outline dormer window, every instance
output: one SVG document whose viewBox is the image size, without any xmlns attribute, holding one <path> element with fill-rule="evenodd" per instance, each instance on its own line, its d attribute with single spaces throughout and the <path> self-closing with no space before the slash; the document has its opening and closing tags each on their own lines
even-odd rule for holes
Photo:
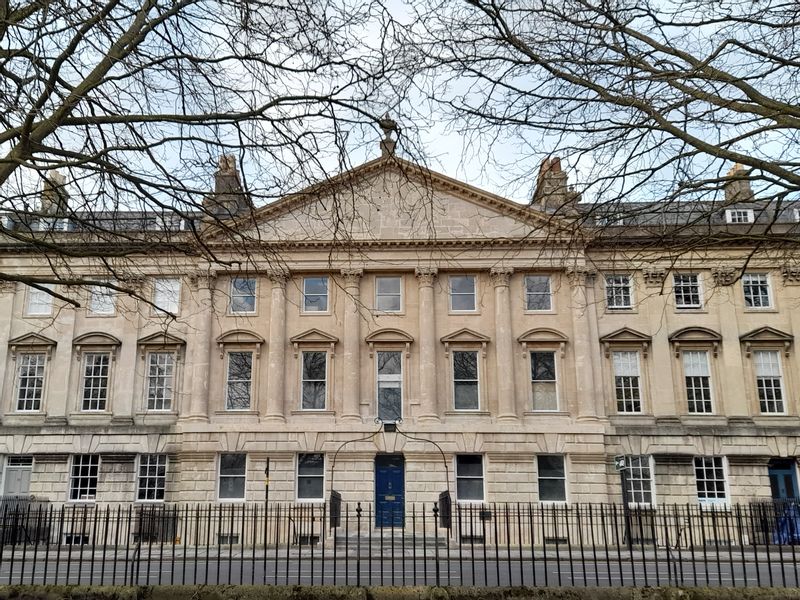
<svg viewBox="0 0 800 600">
<path fill-rule="evenodd" d="M 728 209 L 725 211 L 726 223 L 731 224 L 748 224 L 754 222 L 754 211 L 751 209 Z"/>
</svg>

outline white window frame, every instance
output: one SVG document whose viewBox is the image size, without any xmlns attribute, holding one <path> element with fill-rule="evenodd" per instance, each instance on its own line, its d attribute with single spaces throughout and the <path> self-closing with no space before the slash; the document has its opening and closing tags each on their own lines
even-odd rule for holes
<svg viewBox="0 0 800 600">
<path fill-rule="evenodd" d="M 320 451 L 318 452 L 312 451 L 310 452 L 300 452 L 296 454 L 295 461 L 295 499 L 297 503 L 316 504 L 325 503 L 325 492 L 327 483 L 326 478 L 326 474 L 327 458 L 325 453 Z M 300 497 L 300 475 L 299 471 L 300 463 L 300 457 L 308 455 L 322 455 L 322 496 L 312 498 Z M 318 475 L 304 475 L 301 477 L 319 477 Z"/>
<path fill-rule="evenodd" d="M 751 224 L 755 222 L 754 209 L 731 208 L 725 210 L 725 219 L 727 224 Z M 745 220 L 740 220 L 742 216 Z"/>
<path fill-rule="evenodd" d="M 53 304 L 54 296 L 40 289 L 29 286 L 28 285 L 26 295 L 25 312 L 25 316 L 32 317 L 48 317 L 52 315 L 53 311 Z M 39 286 L 53 291 L 55 288 L 54 284 L 46 283 L 39 284 Z"/>
<path fill-rule="evenodd" d="M 631 274 L 619 273 L 613 273 L 611 274 L 606 274 L 604 278 L 606 295 L 606 308 L 610 311 L 615 311 L 632 310 L 635 304 L 634 295 L 633 277 Z M 612 300 L 619 297 L 612 292 L 618 290 L 623 290 L 627 289 L 628 304 L 622 305 L 612 304 Z M 617 280 L 625 278 L 625 283 L 621 283 L 613 280 Z"/>
<path fill-rule="evenodd" d="M 180 310 L 182 290 L 181 280 L 176 277 L 158 277 L 153 279 L 153 298 L 154 312 L 158 314 L 162 312 L 174 314 L 179 314 Z"/>
<path fill-rule="evenodd" d="M 644 398 L 643 398 L 641 353 L 637 350 L 625 349 L 617 349 L 612 351 L 611 358 L 613 377 L 613 381 L 615 408 L 617 414 L 642 414 L 644 411 Z M 639 410 L 620 410 L 619 405 L 621 401 L 618 394 L 619 388 L 617 381 L 617 377 L 635 377 L 630 375 L 618 375 L 617 368 L 616 356 L 622 354 L 635 355 L 636 379 L 636 390 L 638 393 Z M 638 401 L 634 399 L 621 399 L 624 403 Z M 633 390 L 632 385 L 629 389 Z"/>
<path fill-rule="evenodd" d="M 47 352 L 30 351 L 17 354 L 15 358 L 16 364 L 16 372 L 14 392 L 14 412 L 19 413 L 42 413 L 45 399 L 49 358 Z M 22 373 L 23 363 L 29 357 L 33 357 L 35 356 L 37 360 L 36 368 L 40 367 L 39 360 L 42 360 L 41 369 L 41 384 L 37 408 L 20 408 L 20 403 L 25 400 L 21 399 L 22 385 Z M 25 389 L 32 389 L 27 387 Z"/>
<path fill-rule="evenodd" d="M 559 362 L 559 352 L 555 350 L 544 348 L 529 348 L 527 353 L 528 363 L 528 371 L 530 375 L 530 400 L 531 412 L 542 413 L 548 413 L 557 412 L 561 410 L 559 387 L 559 371 L 560 367 Z M 532 355 L 546 353 L 553 355 L 555 376 L 555 380 L 534 380 L 532 369 Z M 554 385 L 556 397 L 556 409 L 537 409 L 535 403 L 535 395 L 533 391 L 533 386 L 534 382 L 547 383 L 551 381 Z"/>
<path fill-rule="evenodd" d="M 67 498 L 68 502 L 75 503 L 79 503 L 96 502 L 97 493 L 99 485 L 99 479 L 101 462 L 99 454 L 73 454 L 70 458 Z M 91 479 L 92 475 L 84 476 L 75 474 L 75 468 L 83 465 L 76 465 L 76 458 L 83 462 L 85 458 L 89 468 L 95 468 L 96 470 L 94 477 L 94 494 L 89 497 L 82 498 L 80 493 L 76 499 L 73 496 L 73 490 L 76 489 L 75 483 L 79 480 L 84 479 Z M 78 486 L 76 490 L 80 491 L 83 487 Z M 90 486 L 86 486 L 87 490 L 91 489 Z M 88 497 L 88 494 L 83 495 Z"/>
<path fill-rule="evenodd" d="M 144 380 L 145 411 L 156 413 L 165 413 L 174 412 L 174 404 L 176 400 L 176 392 L 178 357 L 177 352 L 166 350 L 158 350 L 156 351 L 150 351 L 146 353 L 145 375 Z M 171 372 L 168 380 L 170 392 L 168 407 L 154 408 L 150 408 L 150 399 L 151 357 L 158 355 L 168 355 L 172 357 Z"/>
<path fill-rule="evenodd" d="M 652 454 L 646 454 L 644 455 L 626 455 L 626 478 L 628 502 L 630 507 L 656 507 L 656 501 L 655 463 Z M 631 459 L 636 458 L 641 459 L 647 457 L 647 466 L 650 475 L 649 480 L 651 502 L 638 502 L 634 498 L 633 482 L 634 480 L 631 476 L 633 471 Z M 646 481 L 643 477 L 638 477 L 634 481 Z M 638 470 L 642 467 L 636 467 Z"/>
<path fill-rule="evenodd" d="M 753 369 L 756 397 L 759 407 L 759 414 L 764 415 L 787 415 L 787 400 L 782 356 L 782 352 L 776 349 L 762 348 L 760 349 L 753 349 L 751 360 L 753 365 Z M 760 376 L 758 373 L 758 366 L 756 356 L 758 354 L 768 354 L 774 354 L 777 359 L 777 363 L 778 373 L 777 377 L 778 383 L 778 390 L 780 390 L 782 411 L 764 411 L 760 397 L 759 380 L 763 378 L 773 379 L 776 377 L 768 376 Z"/>
<path fill-rule="evenodd" d="M 380 419 L 380 386 L 381 382 L 388 383 L 398 382 L 400 387 L 400 414 L 398 418 L 402 420 L 404 412 L 405 391 L 404 387 L 405 365 L 405 351 L 398 349 L 389 349 L 379 350 L 375 349 L 375 391 L 376 413 Z M 379 371 L 380 367 L 379 355 L 385 353 L 395 353 L 400 355 L 400 374 L 396 375 L 381 375 Z"/>
<path fill-rule="evenodd" d="M 328 314 L 330 311 L 330 293 L 331 289 L 330 282 L 330 277 L 326 275 L 314 276 L 303 276 L 303 282 L 301 312 L 305 314 Z M 325 294 L 311 294 L 307 293 L 306 288 L 308 281 L 313 279 L 320 279 L 325 281 Z M 311 308 L 307 305 L 307 298 L 311 296 L 325 298 L 325 309 L 318 310 Z"/>
<path fill-rule="evenodd" d="M 772 288 L 770 278 L 768 273 L 756 272 L 747 272 L 742 275 L 742 289 L 744 300 L 744 308 L 749 311 L 768 310 L 773 308 Z M 758 286 L 766 286 L 766 298 L 767 304 L 759 306 L 747 306 L 748 293 L 747 293 L 748 287 L 755 287 Z M 752 283 L 750 279 L 756 277 L 763 278 L 763 282 Z M 759 294 L 756 296 L 751 297 L 763 299 L 763 295 Z"/>
<path fill-rule="evenodd" d="M 552 280 L 552 276 L 548 274 L 548 275 L 529 273 L 523 279 L 523 294 L 524 312 L 529 313 L 550 313 L 554 311 L 554 298 Z M 528 280 L 533 278 L 541 278 L 547 280 L 547 286 L 548 290 L 547 294 L 548 300 L 548 308 L 537 309 L 529 307 L 529 296 L 543 296 L 543 294 L 532 294 L 528 292 Z"/>
<path fill-rule="evenodd" d="M 217 483 L 216 487 L 217 495 L 217 501 L 223 503 L 241 503 L 246 502 L 247 494 L 247 476 L 249 464 L 248 454 L 245 452 L 234 451 L 232 452 L 225 452 L 217 454 Z M 223 498 L 220 496 L 221 486 L 223 475 L 221 471 L 222 455 L 242 455 L 245 457 L 244 470 L 243 475 L 226 475 L 223 477 L 232 478 L 244 478 L 243 492 L 243 496 L 239 498 Z"/>
<path fill-rule="evenodd" d="M 794 222 L 800 222 L 800 209 L 798 208 L 794 208 L 793 211 Z"/>
<path fill-rule="evenodd" d="M 456 502 L 460 504 L 482 504 L 486 502 L 487 489 L 486 488 L 486 473 L 485 456 L 480 453 L 458 453 L 453 458 L 453 463 L 455 483 L 456 498 Z M 483 493 L 481 499 L 462 499 L 458 493 L 458 483 L 460 478 L 473 480 L 479 478 L 474 476 L 459 476 L 459 457 L 474 456 L 480 457 L 481 471 L 481 488 Z"/>
<path fill-rule="evenodd" d="M 691 415 L 711 415 L 715 414 L 715 396 L 713 372 L 710 351 L 704 348 L 682 348 L 680 354 L 681 366 L 683 377 L 683 383 L 684 397 L 686 404 L 687 413 Z M 689 410 L 689 390 L 687 377 L 704 377 L 701 375 L 687 375 L 686 362 L 685 355 L 688 353 L 704 353 L 706 358 L 705 362 L 707 370 L 710 410 L 706 411 Z"/>
<path fill-rule="evenodd" d="M 477 412 L 481 411 L 482 403 L 481 367 L 482 351 L 478 349 L 466 348 L 455 348 L 450 350 L 451 376 L 451 405 L 456 412 Z M 456 408 L 456 386 L 455 369 L 456 363 L 455 358 L 455 354 L 465 352 L 475 354 L 476 360 L 476 367 L 477 379 L 473 380 L 477 383 L 477 392 L 478 406 L 475 408 Z M 471 379 L 461 379 L 458 381 L 474 381 Z"/>
<path fill-rule="evenodd" d="M 136 491 L 135 502 L 140 503 L 164 503 L 166 496 L 166 485 L 169 472 L 169 460 L 167 454 L 161 453 L 149 453 L 147 454 L 138 454 L 136 464 Z M 164 476 L 143 474 L 141 469 L 145 468 L 149 469 L 153 468 L 157 469 L 161 467 L 160 462 L 163 457 Z M 141 498 L 140 496 L 142 491 L 155 490 L 156 494 L 161 489 L 163 496 L 162 498 Z M 157 464 L 153 465 L 144 465 L 142 460 L 147 458 L 148 462 L 155 457 Z M 142 483 L 148 484 L 152 480 L 156 480 L 156 487 L 151 487 L 147 485 L 143 488 Z M 159 487 L 157 482 L 163 478 L 163 486 Z"/>
<path fill-rule="evenodd" d="M 300 352 L 299 373 L 300 384 L 299 395 L 299 405 L 301 411 L 314 412 L 326 411 L 329 405 L 330 381 L 330 353 L 326 350 L 308 348 Z M 303 403 L 304 381 L 315 382 L 324 381 L 325 385 L 324 404 L 322 408 L 304 408 Z M 325 355 L 325 376 L 324 380 L 314 379 L 305 380 L 304 375 L 304 359 L 305 355 L 310 353 L 321 353 Z"/>
<path fill-rule="evenodd" d="M 448 294 L 450 313 L 463 314 L 478 313 L 478 304 L 477 300 L 478 292 L 478 280 L 476 275 L 470 274 L 460 274 L 456 275 L 448 275 Z M 471 279 L 473 284 L 472 293 L 456 292 L 453 291 L 453 280 L 457 278 L 462 279 Z M 471 294 L 473 301 L 473 308 L 469 309 L 457 309 L 453 308 L 453 296 L 470 296 Z"/>
<path fill-rule="evenodd" d="M 535 460 L 536 460 L 537 496 L 540 504 L 549 505 L 566 505 L 569 501 L 569 488 L 568 483 L 569 475 L 567 455 L 562 453 L 542 453 L 536 455 Z M 543 456 L 556 456 L 561 457 L 563 468 L 563 477 L 547 477 L 543 478 L 541 472 L 539 464 L 539 458 Z M 540 490 L 539 484 L 542 479 L 557 481 L 563 481 L 564 493 L 564 500 L 542 500 Z"/>
<path fill-rule="evenodd" d="M 693 456 L 692 466 L 695 482 L 696 497 L 699 505 L 702 507 L 723 506 L 727 507 L 730 502 L 730 487 L 727 457 L 716 455 Z M 714 498 L 710 499 L 706 498 L 701 499 L 700 495 L 699 482 L 697 478 L 697 459 L 707 459 L 705 458 L 718 459 L 721 461 L 721 466 L 723 473 L 723 478 L 725 498 Z M 718 467 L 714 466 L 712 468 L 716 469 Z"/>
<path fill-rule="evenodd" d="M 703 291 L 702 278 L 699 273 L 685 272 L 673 273 L 673 302 L 674 300 L 676 310 L 698 310 L 703 308 Z M 694 277 L 697 290 L 698 304 L 679 304 L 677 291 L 678 289 L 678 277 Z M 689 286 L 692 284 L 681 284 L 681 287 Z"/>
<path fill-rule="evenodd" d="M 253 315 L 257 313 L 258 305 L 258 281 L 256 277 L 233 276 L 230 280 L 229 287 L 229 314 L 236 315 Z M 252 310 L 235 310 L 236 299 L 243 298 L 249 298 L 253 297 L 253 306 Z M 253 291 L 252 295 L 243 293 L 236 289 L 236 281 L 253 281 L 252 287 Z"/>
<path fill-rule="evenodd" d="M 404 281 L 402 276 L 388 275 L 375 276 L 375 309 L 377 313 L 396 314 L 404 313 Z M 380 280 L 388 280 L 390 279 L 396 279 L 399 284 L 399 289 L 398 293 L 380 293 Z M 399 297 L 399 308 L 395 310 L 384 309 L 379 306 L 381 297 L 388 297 L 390 298 Z"/>
<path fill-rule="evenodd" d="M 116 312 L 116 294 L 114 290 L 101 285 L 91 285 L 89 289 L 87 308 L 87 312 L 89 316 L 113 316 Z"/>
<path fill-rule="evenodd" d="M 80 408 L 80 412 L 89 413 L 102 413 L 109 412 L 109 405 L 111 400 L 113 359 L 112 352 L 99 350 L 101 351 L 87 351 L 82 353 L 81 362 L 82 369 L 81 374 L 80 397 L 79 396 Z M 105 380 L 105 395 L 104 406 L 101 408 L 86 408 L 87 397 L 86 399 L 87 383 L 90 379 L 99 379 L 103 376 L 88 376 L 87 372 L 89 357 L 105 356 L 107 360 Z M 97 399 L 90 399 L 89 402 L 97 402 Z M 89 389 L 103 389 L 98 387 Z"/>
<path fill-rule="evenodd" d="M 229 412 L 234 412 L 249 411 L 253 410 L 254 394 L 254 374 L 256 366 L 256 353 L 249 350 L 231 350 L 225 353 L 226 365 L 225 390 L 225 410 Z M 250 375 L 249 379 L 241 379 L 231 380 L 231 375 L 230 371 L 231 363 L 231 354 L 250 354 Z M 242 383 L 248 383 L 248 406 L 244 408 L 233 408 L 230 404 L 230 394 L 231 384 Z"/>
</svg>

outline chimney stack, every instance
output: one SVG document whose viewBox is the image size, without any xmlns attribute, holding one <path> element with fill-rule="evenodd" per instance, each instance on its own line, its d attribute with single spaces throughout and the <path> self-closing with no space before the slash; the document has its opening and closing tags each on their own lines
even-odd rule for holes
<svg viewBox="0 0 800 600">
<path fill-rule="evenodd" d="M 207 196 L 203 203 L 205 210 L 212 216 L 224 219 L 249 211 L 252 207 L 249 196 L 243 191 L 240 178 L 236 164 L 236 157 L 232 155 L 220 155 L 218 169 L 215 173 L 214 193 Z"/>
<path fill-rule="evenodd" d="M 753 202 L 754 196 L 749 178 L 743 166 L 737 163 L 730 170 L 727 175 L 729 179 L 724 185 L 725 205 L 743 202 Z"/>
<path fill-rule="evenodd" d="M 579 194 L 569 188 L 567 174 L 562 170 L 560 157 L 548 157 L 541 164 L 533 197 L 532 204 L 548 212 L 570 212 L 574 205 L 580 198 Z"/>
<path fill-rule="evenodd" d="M 66 191 L 66 177 L 60 172 L 54 170 L 47 173 L 44 179 L 41 195 L 41 204 L 40 209 L 41 213 L 48 215 L 65 215 L 68 211 L 68 195 Z"/>
</svg>

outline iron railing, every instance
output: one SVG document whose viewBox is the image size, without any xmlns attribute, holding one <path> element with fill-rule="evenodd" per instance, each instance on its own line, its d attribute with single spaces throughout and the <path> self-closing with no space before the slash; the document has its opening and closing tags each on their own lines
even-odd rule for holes
<svg viewBox="0 0 800 600">
<path fill-rule="evenodd" d="M 435 504 L 409 505 L 403 514 L 376 514 L 372 503 L 340 504 L 331 516 L 328 504 L 151 504 L 116 506 L 24 504 L 7 503 L 0 511 L 0 583 L 17 584 L 266 584 L 614 586 L 666 585 L 799 586 L 796 542 L 800 542 L 800 514 L 795 502 L 703 507 L 676 504 L 626 509 L 620 505 L 456 504 L 444 512 Z"/>
</svg>

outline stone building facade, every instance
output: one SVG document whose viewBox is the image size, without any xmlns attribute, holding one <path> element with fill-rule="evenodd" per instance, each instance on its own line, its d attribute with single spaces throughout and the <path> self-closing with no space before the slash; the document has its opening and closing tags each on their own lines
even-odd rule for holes
<svg viewBox="0 0 800 600">
<path fill-rule="evenodd" d="M 434 500 L 446 489 L 460 502 L 621 502 L 622 485 L 613 457 L 626 455 L 629 502 L 722 504 L 796 496 L 800 432 L 800 363 L 793 336 L 800 331 L 800 280 L 789 251 L 758 250 L 744 241 L 677 253 L 649 245 L 646 226 L 633 223 L 594 228 L 582 205 L 561 217 L 539 196 L 531 207 L 520 205 L 387 155 L 323 185 L 265 206 L 235 225 L 257 231 L 258 245 L 232 248 L 213 224 L 202 229 L 205 240 L 230 267 L 165 252 L 141 255 L 136 298 L 91 288 L 75 292 L 82 300 L 79 309 L 16 282 L 0 286 L 1 411 L 0 440 L 4 494 L 31 494 L 58 503 L 199 502 L 263 501 L 268 460 L 270 501 L 323 502 L 334 488 L 346 499 L 396 508 Z M 2 272 L 31 275 L 51 272 L 42 257 L 23 252 L 10 240 L 2 244 Z M 538 186 L 574 203 L 559 165 L 548 163 Z M 708 225 L 727 232 L 758 224 L 759 203 L 748 197 L 743 219 Z M 74 260 L 74 273 L 98 273 L 96 262 Z"/>
</svg>

